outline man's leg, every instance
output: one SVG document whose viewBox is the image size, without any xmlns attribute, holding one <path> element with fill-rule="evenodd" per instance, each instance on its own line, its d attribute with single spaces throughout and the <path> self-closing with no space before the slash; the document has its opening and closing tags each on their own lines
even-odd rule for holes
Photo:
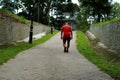
<svg viewBox="0 0 120 80">
<path fill-rule="evenodd" d="M 70 38 L 68 38 L 67 41 L 67 48 L 66 52 L 69 52 L 70 42 Z"/>
<path fill-rule="evenodd" d="M 64 38 L 63 39 L 63 43 L 64 51 L 65 53 L 67 48 L 66 45 L 66 40 L 68 39 Z"/>
</svg>

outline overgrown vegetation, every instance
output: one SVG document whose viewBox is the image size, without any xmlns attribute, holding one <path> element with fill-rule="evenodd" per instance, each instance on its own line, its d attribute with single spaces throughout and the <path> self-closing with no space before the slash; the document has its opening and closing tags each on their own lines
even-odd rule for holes
<svg viewBox="0 0 120 80">
<path fill-rule="evenodd" d="M 83 32 L 79 31 L 77 33 L 77 47 L 80 53 L 81 53 L 90 61 L 96 65 L 99 69 L 108 74 L 116 80 L 120 80 L 120 66 L 117 65 L 113 63 L 109 62 L 98 55 L 97 54 L 91 47 L 89 42 L 87 38 Z"/>
<path fill-rule="evenodd" d="M 120 16 L 119 18 L 115 18 L 108 21 L 100 22 L 93 25 L 96 26 L 101 26 L 99 25 L 103 26 L 102 25 L 110 24 L 114 22 L 120 21 Z"/>
<path fill-rule="evenodd" d="M 42 43 L 46 41 L 51 38 L 51 37 L 57 33 L 57 31 L 52 34 L 48 34 L 39 39 L 35 41 L 31 44 L 27 43 L 23 43 L 18 45 L 14 45 L 4 49 L 0 50 L 0 65 L 1 65 L 6 62 L 10 59 L 15 57 L 19 52 L 26 50 L 32 47 Z"/>
<path fill-rule="evenodd" d="M 25 19 L 24 17 L 20 16 L 17 15 L 12 13 L 12 12 L 9 11 L 4 9 L 0 9 L 0 13 L 2 17 L 3 16 L 8 17 L 6 16 L 13 18 L 11 19 L 15 19 L 17 21 L 24 23 L 30 23 L 30 21 Z"/>
</svg>

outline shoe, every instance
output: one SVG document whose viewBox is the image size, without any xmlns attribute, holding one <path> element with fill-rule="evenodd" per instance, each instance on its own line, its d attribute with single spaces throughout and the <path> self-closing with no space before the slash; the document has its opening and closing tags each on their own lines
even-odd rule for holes
<svg viewBox="0 0 120 80">
<path fill-rule="evenodd" d="M 67 47 L 65 47 L 64 52 L 68 53 L 69 51 Z"/>
<path fill-rule="evenodd" d="M 69 48 L 66 48 L 66 52 L 69 52 L 68 49 Z"/>
<path fill-rule="evenodd" d="M 69 52 L 67 49 L 66 52 Z"/>
<path fill-rule="evenodd" d="M 67 47 L 64 47 L 64 52 L 66 52 Z"/>
</svg>

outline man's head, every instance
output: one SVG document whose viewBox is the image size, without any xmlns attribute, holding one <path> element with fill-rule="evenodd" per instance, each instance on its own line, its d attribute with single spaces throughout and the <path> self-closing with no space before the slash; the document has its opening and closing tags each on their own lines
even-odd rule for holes
<svg viewBox="0 0 120 80">
<path fill-rule="evenodd" d="M 65 22 L 66 25 L 68 25 L 68 22 Z"/>
</svg>

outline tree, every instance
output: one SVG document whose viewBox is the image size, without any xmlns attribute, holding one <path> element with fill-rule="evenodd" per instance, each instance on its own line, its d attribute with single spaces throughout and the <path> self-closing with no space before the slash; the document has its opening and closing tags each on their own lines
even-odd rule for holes
<svg viewBox="0 0 120 80">
<path fill-rule="evenodd" d="M 17 14 L 18 14 L 18 10 L 24 6 L 22 5 L 20 0 L 13 0 L 14 7 L 14 11 L 15 9 Z"/>
<path fill-rule="evenodd" d="M 52 22 L 51 24 L 53 24 L 54 23 L 55 25 L 53 25 L 58 27 L 59 26 L 60 27 L 63 25 L 64 22 L 63 20 L 69 19 L 66 16 L 68 16 L 69 18 L 71 18 L 75 16 L 75 13 L 79 11 L 79 8 L 77 4 L 74 4 L 71 2 L 71 0 L 68 0 L 66 1 L 66 0 L 54 0 L 54 2 L 52 6 L 51 11 L 53 13 L 51 14 L 51 20 L 55 20 L 50 22 Z M 54 19 L 53 18 L 54 18 Z M 55 23 L 56 23 L 56 24 Z M 58 25 L 59 24 L 59 25 Z M 59 28 L 58 29 L 59 29 Z"/>
<path fill-rule="evenodd" d="M 111 19 L 120 17 L 120 4 L 116 2 L 117 3 L 112 4 L 112 9 L 110 14 L 109 17 Z"/>
<path fill-rule="evenodd" d="M 31 0 L 33 1 L 29 0 L 21 0 L 24 5 L 26 8 L 26 10 L 29 14 L 28 14 L 30 18 L 30 15 L 31 11 L 34 12 L 35 12 L 34 15 L 34 20 L 38 22 L 40 22 L 44 24 L 49 24 L 49 14 L 52 2 L 54 1 L 52 0 Z M 31 5 L 33 5 L 33 7 L 31 10 Z M 33 10 L 34 10 L 35 11 L 33 11 Z"/>
<path fill-rule="evenodd" d="M 12 12 L 14 12 L 14 5 L 12 1 L 10 0 L 2 0 L 1 3 L 2 8 L 8 10 Z"/>
<path fill-rule="evenodd" d="M 87 13 L 88 13 L 87 9 L 88 10 L 87 8 L 89 7 L 83 7 L 85 8 L 81 8 L 77 16 L 78 24 L 77 23 L 77 28 L 80 30 L 84 30 L 88 28 L 87 26 L 89 26 L 87 19 L 89 16 Z"/>
<path fill-rule="evenodd" d="M 10 11 L 13 13 L 16 13 L 16 9 L 18 12 L 18 10 L 21 6 L 20 0 L 2 0 L 0 3 L 1 3 L 0 6 L 2 6 L 2 8 Z"/>
<path fill-rule="evenodd" d="M 106 20 L 108 19 L 108 15 L 110 14 L 112 6 L 111 8 L 111 1 L 109 0 L 80 0 L 78 1 L 82 4 L 80 4 L 81 8 L 87 7 L 86 12 L 87 10 L 87 14 L 90 16 L 93 16 L 94 17 L 96 22 L 100 22 L 103 18 Z"/>
<path fill-rule="evenodd" d="M 79 11 L 79 8 L 77 4 L 73 4 L 71 0 L 66 0 L 68 1 L 64 0 L 55 0 L 52 6 L 52 9 L 55 10 L 56 16 L 58 14 L 59 15 L 63 15 L 63 13 L 66 13 L 64 12 L 69 13 L 71 14 L 71 18 L 75 12 Z"/>
</svg>

